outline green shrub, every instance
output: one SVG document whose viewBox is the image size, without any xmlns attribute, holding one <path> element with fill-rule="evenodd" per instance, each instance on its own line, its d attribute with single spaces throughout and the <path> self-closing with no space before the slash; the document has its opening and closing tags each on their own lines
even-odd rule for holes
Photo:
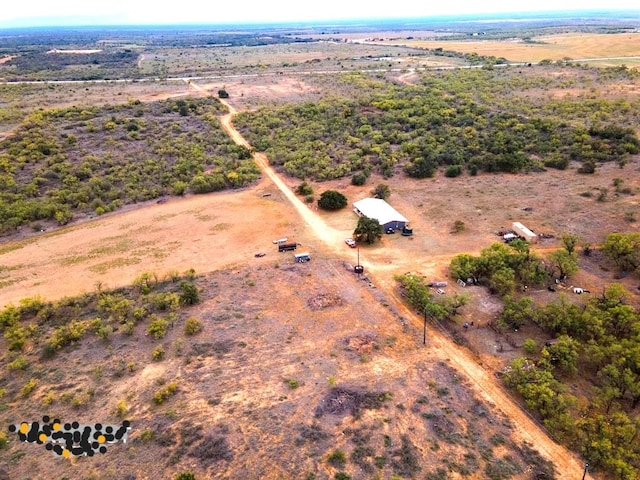
<svg viewBox="0 0 640 480">
<path fill-rule="evenodd" d="M 174 480 L 196 480 L 196 479 L 195 475 L 191 472 L 189 471 L 185 471 L 187 472 L 182 472 L 174 476 Z"/>
<path fill-rule="evenodd" d="M 298 380 L 293 378 L 289 379 L 287 379 L 286 382 L 292 390 L 293 389 L 297 389 L 300 385 Z"/>
<path fill-rule="evenodd" d="M 197 287 L 192 282 L 186 281 L 182 281 L 180 285 L 181 290 L 180 299 L 181 303 L 188 305 L 193 305 L 199 303 L 199 293 Z"/>
<path fill-rule="evenodd" d="M 81 321 L 73 321 L 68 324 L 55 329 L 49 340 L 45 346 L 46 349 L 47 347 L 52 353 L 68 345 L 75 343 L 81 339 L 87 328 L 87 322 Z"/>
<path fill-rule="evenodd" d="M 523 349 L 526 353 L 530 354 L 534 354 L 538 350 L 538 346 L 535 340 L 531 339 L 526 339 L 523 344 Z"/>
<path fill-rule="evenodd" d="M 185 193 L 188 186 L 189 185 L 185 182 L 181 181 L 174 181 L 171 186 L 172 194 L 176 196 L 183 196 Z"/>
<path fill-rule="evenodd" d="M 389 186 L 385 184 L 378 184 L 371 192 L 372 195 L 376 198 L 382 199 L 385 200 L 389 198 L 391 193 L 390 190 Z"/>
<path fill-rule="evenodd" d="M 29 363 L 26 357 L 20 355 L 7 365 L 7 368 L 12 371 L 17 370 L 25 370 L 29 365 Z"/>
<path fill-rule="evenodd" d="M 298 195 L 304 196 L 308 196 L 313 194 L 313 188 L 306 182 L 304 182 L 298 186 L 295 191 Z"/>
<path fill-rule="evenodd" d="M 185 325 L 185 334 L 190 335 L 194 335 L 198 333 L 202 330 L 202 323 L 197 319 L 193 317 L 190 317 L 186 320 Z"/>
<path fill-rule="evenodd" d="M 155 347 L 155 348 L 152 352 L 152 359 L 155 361 L 160 361 L 164 358 L 165 352 L 165 351 L 162 345 L 159 345 Z"/>
<path fill-rule="evenodd" d="M 155 436 L 154 430 L 147 428 L 140 435 L 140 440 L 145 443 L 153 440 Z"/>
<path fill-rule="evenodd" d="M 125 418 L 128 413 L 129 410 L 124 399 L 121 399 L 116 405 L 114 409 L 114 414 L 118 417 L 122 419 Z"/>
<path fill-rule="evenodd" d="M 20 396 L 24 398 L 29 396 L 37 386 L 38 382 L 35 378 L 31 378 L 22 388 L 20 392 Z"/>
<path fill-rule="evenodd" d="M 168 325 L 168 321 L 164 318 L 156 317 L 147 328 L 147 333 L 154 336 L 157 340 L 163 337 L 167 334 L 166 333 Z"/>
<path fill-rule="evenodd" d="M 177 389 L 177 385 L 176 382 L 171 382 L 155 392 L 154 397 L 154 402 L 158 405 L 162 404 L 169 398 L 175 394 Z"/>
<path fill-rule="evenodd" d="M 337 468 L 343 468 L 346 463 L 346 456 L 345 452 L 339 449 L 336 449 L 328 456 L 327 461 L 329 464 Z"/>
<path fill-rule="evenodd" d="M 8 445 L 8 437 L 6 432 L 1 430 L 0 431 L 0 449 L 3 449 L 7 447 Z"/>
<path fill-rule="evenodd" d="M 28 336 L 28 331 L 20 325 L 16 324 L 6 329 L 4 333 L 4 336 L 7 342 L 7 346 L 8 350 L 13 351 L 18 351 L 23 349 L 26 343 Z"/>
<path fill-rule="evenodd" d="M 544 166 L 546 167 L 553 168 L 561 170 L 565 170 L 569 164 L 569 159 L 558 154 L 552 154 L 549 158 L 544 161 Z"/>
<path fill-rule="evenodd" d="M 351 181 L 352 185 L 359 186 L 361 186 L 365 184 L 367 180 L 367 175 L 363 172 L 356 172 L 352 177 Z"/>
<path fill-rule="evenodd" d="M 41 309 L 45 307 L 45 303 L 42 298 L 38 296 L 31 297 L 20 299 L 20 309 L 21 317 L 23 318 L 37 315 Z"/>
<path fill-rule="evenodd" d="M 0 312 L 0 329 L 4 330 L 8 327 L 17 325 L 21 319 L 21 313 L 19 309 L 12 305 L 10 305 Z"/>
<path fill-rule="evenodd" d="M 465 225 L 464 221 L 460 220 L 456 220 L 454 223 L 453 229 L 453 233 L 457 233 L 461 232 L 465 230 Z"/>
<path fill-rule="evenodd" d="M 153 294 L 149 297 L 154 307 L 155 308 L 160 311 L 177 310 L 179 307 L 181 299 L 179 294 L 173 292 L 169 293 L 163 292 L 160 292 Z M 145 289 L 150 287 L 144 287 Z"/>
<path fill-rule="evenodd" d="M 226 187 L 224 176 L 220 174 L 200 174 L 195 176 L 194 176 L 190 183 L 190 188 L 194 193 L 199 194 L 208 193 L 221 190 Z"/>
<path fill-rule="evenodd" d="M 318 202 L 319 207 L 328 210 L 337 210 L 343 208 L 347 205 L 347 198 L 341 193 L 337 191 L 331 190 L 327 190 L 321 194 L 320 198 Z"/>
<path fill-rule="evenodd" d="M 459 176 L 462 174 L 463 169 L 461 165 L 450 165 L 445 171 L 445 176 L 451 178 Z"/>
</svg>

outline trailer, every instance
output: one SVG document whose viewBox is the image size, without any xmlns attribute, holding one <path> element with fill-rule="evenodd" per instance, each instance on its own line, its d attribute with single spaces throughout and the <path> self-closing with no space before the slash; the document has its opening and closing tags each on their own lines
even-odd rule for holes
<svg viewBox="0 0 640 480">
<path fill-rule="evenodd" d="M 538 240 L 538 236 L 528 228 L 519 222 L 514 222 L 512 225 L 512 229 L 517 235 L 525 240 L 530 243 L 536 243 Z"/>
<path fill-rule="evenodd" d="M 298 245 L 297 243 L 282 243 L 278 245 L 278 251 L 281 252 L 292 251 L 296 250 L 296 249 Z"/>
<path fill-rule="evenodd" d="M 301 263 L 308 262 L 312 259 L 311 258 L 310 254 L 308 252 L 304 252 L 306 253 L 294 254 L 294 258 L 296 263 Z"/>
</svg>

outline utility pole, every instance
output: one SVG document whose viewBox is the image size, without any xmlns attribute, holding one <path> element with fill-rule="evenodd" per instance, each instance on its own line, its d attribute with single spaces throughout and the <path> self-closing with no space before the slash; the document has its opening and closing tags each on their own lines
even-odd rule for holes
<svg viewBox="0 0 640 480">
<path fill-rule="evenodd" d="M 582 480 L 585 480 L 587 471 L 589 466 L 589 463 L 585 463 L 584 470 L 582 478 Z"/>
<path fill-rule="evenodd" d="M 423 337 L 423 345 L 426 345 L 426 333 L 427 315 L 427 310 L 425 305 L 424 310 L 424 318 Z"/>
</svg>

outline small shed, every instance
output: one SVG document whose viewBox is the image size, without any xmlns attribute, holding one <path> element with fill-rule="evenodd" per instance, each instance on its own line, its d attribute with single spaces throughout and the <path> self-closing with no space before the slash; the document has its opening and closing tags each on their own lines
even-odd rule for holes
<svg viewBox="0 0 640 480">
<path fill-rule="evenodd" d="M 375 219 L 386 229 L 391 228 L 395 230 L 400 230 L 404 228 L 409 221 L 384 200 L 376 198 L 366 198 L 353 203 L 354 211 L 357 215 Z"/>
<path fill-rule="evenodd" d="M 528 228 L 519 222 L 514 222 L 512 225 L 512 230 L 518 235 L 530 243 L 536 243 L 538 240 L 538 236 Z"/>
</svg>

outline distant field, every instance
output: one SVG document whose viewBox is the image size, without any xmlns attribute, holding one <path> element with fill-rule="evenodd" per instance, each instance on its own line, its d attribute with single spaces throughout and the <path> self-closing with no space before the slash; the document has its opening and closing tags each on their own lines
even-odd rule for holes
<svg viewBox="0 0 640 480">
<path fill-rule="evenodd" d="M 230 47 L 162 48 L 145 53 L 139 64 L 142 75 L 175 75 L 236 74 L 245 73 L 288 72 L 300 70 L 355 69 L 401 68 L 410 63 L 425 66 L 434 66 L 457 65 L 456 59 L 435 56 L 414 47 L 405 47 L 396 45 L 344 43 L 330 42 L 280 44 L 245 47 Z"/>
<path fill-rule="evenodd" d="M 393 40 L 391 44 L 432 49 L 438 48 L 466 53 L 477 53 L 478 55 L 504 57 L 511 61 L 529 62 L 535 62 L 545 59 L 560 60 L 566 57 L 573 59 L 608 57 L 627 57 L 640 56 L 640 34 L 636 33 L 612 34 L 591 34 L 569 33 L 567 34 L 533 37 L 532 41 L 541 43 L 526 43 L 521 39 L 478 41 L 433 41 L 411 40 Z"/>
</svg>

